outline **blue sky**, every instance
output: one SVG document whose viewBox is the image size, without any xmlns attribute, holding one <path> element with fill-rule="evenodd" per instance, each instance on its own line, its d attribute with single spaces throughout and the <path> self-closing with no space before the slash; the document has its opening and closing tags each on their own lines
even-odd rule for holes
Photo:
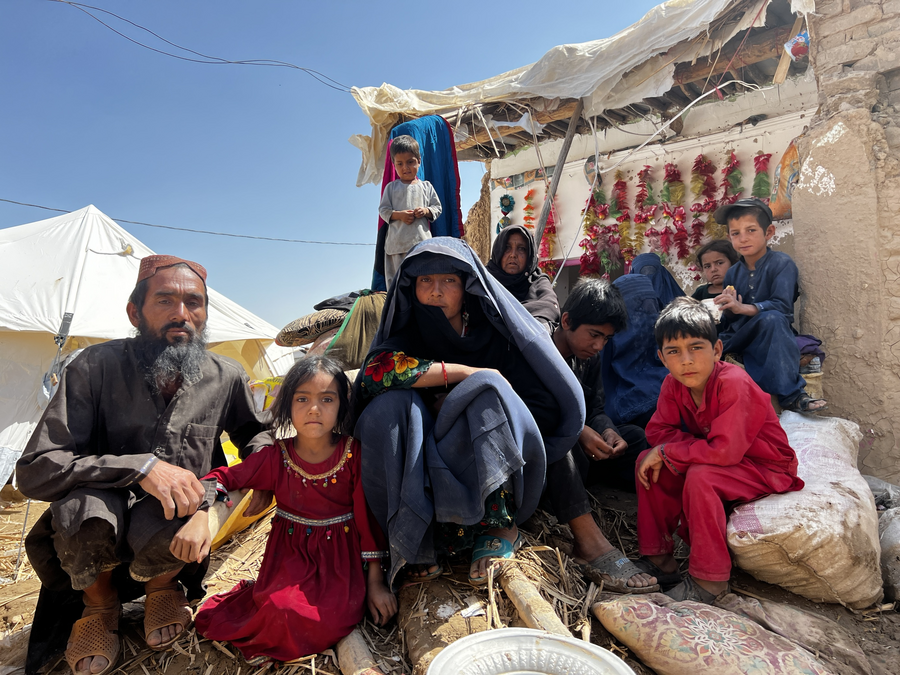
<svg viewBox="0 0 900 675">
<path fill-rule="evenodd" d="M 355 185 L 361 154 L 346 141 L 353 133 L 369 134 L 369 122 L 351 96 L 325 87 L 302 72 L 281 68 L 198 64 L 172 59 L 134 45 L 71 6 L 47 0 L 4 0 L 0 14 L 0 198 L 73 210 L 91 203 L 113 218 L 216 231 L 276 237 L 373 243 L 380 187 Z M 193 50 L 228 59 L 278 59 L 320 71 L 349 86 L 376 86 L 386 82 L 402 88 L 434 90 L 482 79 L 531 63 L 555 45 L 608 37 L 634 22 L 657 3 L 649 0 L 615 3 L 571 1 L 562 5 L 543 2 L 491 3 L 336 2 L 207 0 L 135 2 L 89 1 Z M 326 297 L 369 286 L 374 248 L 370 246 L 328 246 L 263 242 L 168 231 L 123 223 L 124 228 L 154 250 L 196 260 L 208 267 L 210 285 L 280 328 Z M 39 220 L 59 214 L 0 202 L 0 229 Z M 480 163 L 461 164 L 463 215 L 477 198 L 483 169 Z M 116 28 L 155 47 L 172 49 L 148 35 L 107 15 L 96 14 Z"/>
</svg>

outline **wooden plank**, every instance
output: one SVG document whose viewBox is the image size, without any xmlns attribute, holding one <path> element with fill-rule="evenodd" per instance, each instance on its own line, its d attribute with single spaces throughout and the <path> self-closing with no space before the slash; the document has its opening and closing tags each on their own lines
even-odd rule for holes
<svg viewBox="0 0 900 675">
<path fill-rule="evenodd" d="M 490 145 L 490 138 L 492 134 L 496 142 L 498 136 L 505 136 L 522 131 L 521 127 L 502 127 L 495 129 L 491 129 L 490 134 L 483 128 L 478 129 L 474 135 L 457 144 L 457 151 L 480 145 Z M 542 125 L 550 122 L 569 119 L 572 115 L 577 106 L 581 104 L 580 100 L 569 102 L 550 112 L 537 112 L 533 113 L 533 119 Z"/>
<path fill-rule="evenodd" d="M 552 202 L 561 177 L 564 164 L 583 110 L 583 100 L 579 98 L 571 116 L 566 136 L 563 142 L 548 192 L 545 198 L 541 213 L 537 223 L 536 232 L 536 241 L 539 247 L 549 214 Z"/>
<path fill-rule="evenodd" d="M 782 44 L 781 56 L 773 79 L 773 83 L 778 85 L 783 84 L 786 79 L 792 60 L 786 49 L 784 49 Z M 799 32 L 803 22 L 803 14 L 797 16 L 794 23 L 788 40 L 796 36 Z"/>
<path fill-rule="evenodd" d="M 722 49 L 717 59 L 710 61 L 705 58 L 692 65 L 689 61 L 675 65 L 674 82 L 679 85 L 718 76 L 725 73 L 733 57 L 732 68 L 755 63 L 779 56 L 779 50 L 783 51 L 783 45 L 793 35 L 791 27 L 784 25 L 750 36 L 735 57 L 740 41 L 744 39 L 742 33 L 732 39 L 733 45 Z"/>
<path fill-rule="evenodd" d="M 511 565 L 504 570 L 500 580 L 502 587 L 515 606 L 521 618 L 529 628 L 547 631 L 551 633 L 568 637 L 572 636 L 550 605 L 540 594 L 537 588 L 520 569 Z"/>
</svg>

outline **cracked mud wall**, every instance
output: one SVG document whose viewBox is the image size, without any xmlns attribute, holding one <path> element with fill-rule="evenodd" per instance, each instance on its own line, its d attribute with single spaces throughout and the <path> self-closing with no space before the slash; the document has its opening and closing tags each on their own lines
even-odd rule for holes
<svg viewBox="0 0 900 675">
<path fill-rule="evenodd" d="M 864 435 L 859 457 L 859 470 L 896 483 L 900 482 L 900 0 L 821 0 L 816 3 L 817 16 L 810 15 L 811 58 L 819 86 L 820 107 L 810 129 L 800 142 L 801 175 L 793 196 L 794 244 L 805 297 L 801 313 L 801 328 L 824 339 L 827 355 L 823 382 L 831 413 L 859 422 Z"/>
</svg>

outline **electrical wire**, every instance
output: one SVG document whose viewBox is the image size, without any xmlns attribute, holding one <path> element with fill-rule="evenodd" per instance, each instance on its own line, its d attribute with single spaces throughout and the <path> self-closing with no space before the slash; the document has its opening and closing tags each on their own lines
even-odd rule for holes
<svg viewBox="0 0 900 675">
<path fill-rule="evenodd" d="M 169 230 L 217 236 L 245 239 L 290 243 L 328 245 L 353 246 L 375 246 L 376 243 L 308 240 L 269 237 L 220 232 L 155 224 L 145 222 L 113 218 L 117 222 Z M 0 198 L 0 202 L 36 208 L 61 213 L 69 213 L 72 211 L 16 201 L 8 199 Z"/>
<path fill-rule="evenodd" d="M 49 1 L 68 5 L 82 12 L 113 32 L 136 45 L 154 52 L 180 60 L 196 63 L 214 65 L 237 65 L 281 67 L 299 70 L 306 73 L 322 84 L 343 93 L 350 93 L 349 87 L 316 70 L 299 66 L 288 62 L 269 59 L 256 59 L 235 61 L 208 55 L 202 53 L 177 44 L 167 39 L 145 27 L 106 9 L 66 0 L 49 0 Z M 147 45 L 123 33 L 93 14 L 89 10 L 94 10 L 114 17 L 152 35 L 158 39 L 178 49 L 202 58 L 192 58 L 176 54 Z"/>
</svg>

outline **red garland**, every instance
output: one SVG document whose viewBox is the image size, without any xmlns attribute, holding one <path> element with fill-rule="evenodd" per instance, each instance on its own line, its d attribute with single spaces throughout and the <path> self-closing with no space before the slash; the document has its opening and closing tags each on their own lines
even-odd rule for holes
<svg viewBox="0 0 900 675">
<path fill-rule="evenodd" d="M 542 259 L 538 264 L 542 271 L 552 277 L 555 275 L 559 268 L 560 264 L 551 259 L 553 252 L 551 238 L 556 235 L 555 219 L 552 207 L 549 212 L 542 238 L 539 253 Z"/>
</svg>

